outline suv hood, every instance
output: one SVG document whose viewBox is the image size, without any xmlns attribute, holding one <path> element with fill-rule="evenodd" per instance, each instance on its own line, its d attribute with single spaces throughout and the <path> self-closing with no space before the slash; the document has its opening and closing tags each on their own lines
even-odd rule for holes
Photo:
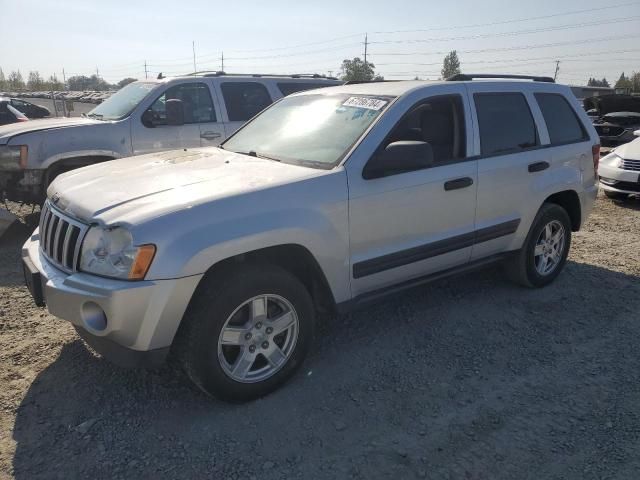
<svg viewBox="0 0 640 480">
<path fill-rule="evenodd" d="M 29 133 L 38 131 L 71 127 L 79 125 L 96 124 L 102 122 L 98 120 L 86 118 L 54 118 L 52 119 L 46 119 L 30 120 L 26 122 L 19 122 L 7 125 L 0 126 L 0 145 L 7 144 L 12 137 L 25 133 Z"/>
<path fill-rule="evenodd" d="M 105 224 L 118 223 L 133 223 L 217 199 L 241 194 L 328 173 L 328 171 L 293 165 L 234 153 L 214 147 L 199 149 L 170 151 L 114 160 L 74 170 L 57 177 L 47 191 L 48 197 L 58 208 L 81 220 Z"/>
</svg>

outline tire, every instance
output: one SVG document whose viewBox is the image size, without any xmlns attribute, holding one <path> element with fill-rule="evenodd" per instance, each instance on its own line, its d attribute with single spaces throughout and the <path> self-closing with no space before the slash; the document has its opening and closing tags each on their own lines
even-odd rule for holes
<svg viewBox="0 0 640 480">
<path fill-rule="evenodd" d="M 507 273 L 511 280 L 521 285 L 532 288 L 539 288 L 548 285 L 558 276 L 565 264 L 570 249 L 571 239 L 571 221 L 565 209 L 555 204 L 544 203 L 538 212 L 533 222 L 523 247 L 507 265 Z M 553 234 L 551 243 L 546 243 L 545 240 L 548 233 L 546 226 L 550 226 L 552 232 L 557 233 L 561 227 L 563 235 L 562 245 L 556 245 L 552 239 L 557 238 Z M 543 265 L 543 261 L 550 262 Z"/>
<path fill-rule="evenodd" d="M 188 308 L 174 344 L 176 356 L 188 376 L 204 392 L 225 401 L 242 402 L 259 398 L 275 390 L 291 377 L 303 362 L 313 341 L 315 326 L 315 313 L 311 296 L 302 283 L 294 276 L 280 267 L 270 265 L 237 266 L 203 280 Z M 278 334 L 279 328 L 284 328 L 285 322 L 291 322 L 293 326 Z"/>
<path fill-rule="evenodd" d="M 604 190 L 604 193 L 607 198 L 614 200 L 621 200 L 619 201 L 625 200 L 628 198 L 628 194 L 617 192 L 615 192 Z"/>
</svg>

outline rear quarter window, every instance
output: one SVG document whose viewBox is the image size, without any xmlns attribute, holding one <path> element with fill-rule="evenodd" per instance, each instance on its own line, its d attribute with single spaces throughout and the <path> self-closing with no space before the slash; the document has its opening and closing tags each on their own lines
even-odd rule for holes
<svg viewBox="0 0 640 480">
<path fill-rule="evenodd" d="M 551 144 L 562 144 L 578 142 L 588 139 L 586 131 L 573 109 L 565 98 L 561 94 L 541 93 L 535 93 L 534 95 L 539 106 L 545 121 L 549 135 Z"/>
</svg>

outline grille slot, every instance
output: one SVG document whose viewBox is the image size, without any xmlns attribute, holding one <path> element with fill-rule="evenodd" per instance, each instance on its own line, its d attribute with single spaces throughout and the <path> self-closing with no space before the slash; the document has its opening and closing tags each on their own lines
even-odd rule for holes
<svg viewBox="0 0 640 480">
<path fill-rule="evenodd" d="M 40 223 L 40 248 L 45 257 L 56 266 L 68 272 L 76 271 L 78 264 L 80 253 L 80 245 L 89 226 L 69 217 L 58 210 L 46 201 L 41 212 Z"/>
<path fill-rule="evenodd" d="M 636 171 L 640 171 L 640 160 L 633 160 L 623 159 L 622 164 L 622 169 L 627 170 Z"/>
</svg>

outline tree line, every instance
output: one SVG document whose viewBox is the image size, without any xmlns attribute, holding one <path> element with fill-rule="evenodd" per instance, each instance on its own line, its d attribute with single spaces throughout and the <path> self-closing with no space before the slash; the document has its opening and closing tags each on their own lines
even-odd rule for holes
<svg viewBox="0 0 640 480">
<path fill-rule="evenodd" d="M 17 91 L 60 91 L 66 89 L 73 91 L 86 91 L 84 90 L 99 91 L 116 90 L 138 79 L 132 78 L 125 78 L 114 84 L 110 84 L 96 74 L 89 76 L 82 75 L 69 77 L 66 81 L 66 86 L 55 74 L 46 79 L 37 71 L 29 71 L 26 81 L 20 71 L 11 71 L 6 77 L 1 67 L 0 69 L 0 90 Z"/>
</svg>

